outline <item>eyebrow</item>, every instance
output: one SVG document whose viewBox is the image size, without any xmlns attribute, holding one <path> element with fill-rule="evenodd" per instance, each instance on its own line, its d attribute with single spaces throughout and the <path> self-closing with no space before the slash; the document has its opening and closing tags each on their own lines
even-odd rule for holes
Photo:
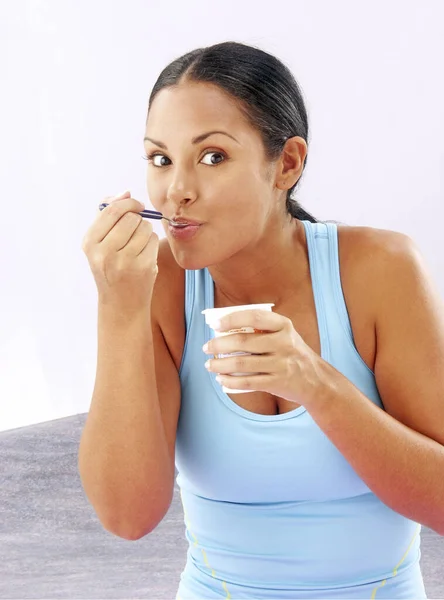
<svg viewBox="0 0 444 600">
<path fill-rule="evenodd" d="M 231 135 L 226 132 L 222 131 L 211 131 L 200 135 L 192 139 L 192 144 L 197 144 L 203 141 L 208 137 L 215 134 L 221 134 L 225 135 L 229 137 L 238 143 L 238 140 Z M 167 146 L 161 142 L 148 137 L 144 137 L 144 142 L 149 141 L 162 148 L 167 150 Z"/>
</svg>

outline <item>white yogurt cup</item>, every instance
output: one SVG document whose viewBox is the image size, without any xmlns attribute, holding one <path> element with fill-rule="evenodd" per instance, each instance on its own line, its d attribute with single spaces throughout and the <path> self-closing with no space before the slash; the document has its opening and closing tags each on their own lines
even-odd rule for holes
<svg viewBox="0 0 444 600">
<path fill-rule="evenodd" d="M 214 330 L 215 321 L 231 313 L 246 310 L 262 310 L 271 312 L 274 305 L 274 303 L 266 303 L 262 304 L 254 304 L 216 308 L 211 308 L 203 310 L 202 312 L 209 327 L 213 329 L 215 337 L 219 337 L 239 333 L 253 333 L 258 331 L 251 327 L 244 327 L 224 332 Z M 222 390 L 226 393 L 248 393 L 256 390 L 239 390 L 228 388 L 222 385 Z M 244 352 L 236 352 L 232 353 L 215 355 L 216 358 L 222 358 L 230 356 L 243 355 L 249 355 L 252 353 Z M 231 373 L 230 376 L 237 376 L 254 375 L 254 373 Z"/>
</svg>

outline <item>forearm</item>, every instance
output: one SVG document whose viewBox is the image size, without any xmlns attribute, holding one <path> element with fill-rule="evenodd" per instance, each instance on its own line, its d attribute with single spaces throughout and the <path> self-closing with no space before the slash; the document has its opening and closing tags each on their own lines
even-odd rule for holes
<svg viewBox="0 0 444 600">
<path fill-rule="evenodd" d="M 359 476 L 379 499 L 395 511 L 444 535 L 444 446 L 398 421 L 368 399 L 354 384 L 328 363 L 322 361 L 323 383 L 313 390 L 303 403 L 312 418 L 341 453 Z"/>
<path fill-rule="evenodd" d="M 156 385 L 150 310 L 126 317 L 111 308 L 99 306 L 98 325 L 98 355 L 96 380 L 90 409 L 82 436 L 79 451 L 79 470 L 85 492 L 103 524 L 116 532 L 131 533 L 131 522 L 137 532 L 140 523 L 150 520 L 156 521 L 159 511 L 157 506 L 162 507 L 167 501 L 174 478 L 162 421 Z"/>
</svg>

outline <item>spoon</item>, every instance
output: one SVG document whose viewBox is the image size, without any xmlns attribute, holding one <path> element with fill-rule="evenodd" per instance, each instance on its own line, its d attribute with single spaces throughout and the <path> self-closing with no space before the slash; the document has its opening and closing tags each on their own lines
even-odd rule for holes
<svg viewBox="0 0 444 600">
<path fill-rule="evenodd" d="M 149 210 L 144 210 L 138 214 L 145 218 L 149 218 L 158 220 L 165 219 L 176 227 L 185 227 L 188 225 L 184 223 L 179 223 L 162 215 L 162 213 L 157 211 Z M 99 205 L 99 209 L 102 210 L 110 204 L 107 203 L 103 203 Z"/>
</svg>

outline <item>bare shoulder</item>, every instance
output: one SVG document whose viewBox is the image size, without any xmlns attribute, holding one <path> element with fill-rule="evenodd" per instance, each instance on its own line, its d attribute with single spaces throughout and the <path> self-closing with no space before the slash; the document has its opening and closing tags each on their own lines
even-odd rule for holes
<svg viewBox="0 0 444 600">
<path fill-rule="evenodd" d="M 369 277 L 381 272 L 385 265 L 390 261 L 411 251 L 415 245 L 412 239 L 406 234 L 391 230 L 360 226 L 350 226 L 338 225 L 338 239 L 341 267 L 351 272 L 355 276 L 365 268 L 366 271 L 361 273 L 360 279 L 364 285 Z"/>
<path fill-rule="evenodd" d="M 413 243 L 413 240 L 406 234 L 396 231 L 365 226 L 350 226 L 338 224 L 338 236 L 341 242 L 347 245 L 352 245 L 355 250 L 361 250 L 367 255 L 369 251 L 394 252 L 404 251 L 406 243 Z"/>
<path fill-rule="evenodd" d="M 158 261 L 158 273 L 153 293 L 152 306 L 153 315 L 159 325 L 166 343 L 177 369 L 180 365 L 185 337 L 185 321 L 184 317 L 185 303 L 185 272 L 176 262 L 166 238 L 161 238 L 159 242 Z"/>
</svg>

